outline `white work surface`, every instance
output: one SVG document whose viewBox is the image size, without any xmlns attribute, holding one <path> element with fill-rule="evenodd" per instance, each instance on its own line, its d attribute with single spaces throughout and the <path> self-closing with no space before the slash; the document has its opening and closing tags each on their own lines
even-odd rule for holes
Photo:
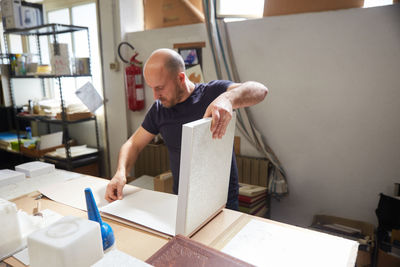
<svg viewBox="0 0 400 267">
<path fill-rule="evenodd" d="M 191 239 L 225 252 L 250 263 L 269 266 L 297 266 L 318 267 L 322 266 L 343 267 L 354 266 L 357 250 L 357 242 L 314 231 L 248 215 L 238 212 L 225 209 L 195 234 Z M 117 244 L 121 250 L 141 260 L 145 260 L 164 244 L 166 240 L 152 234 L 143 232 L 134 228 L 106 220 L 115 230 Z M 84 217 L 88 215 L 45 198 L 41 200 L 44 208 L 51 208 L 56 212 L 60 211 L 64 215 L 79 215 Z M 34 205 L 34 197 L 26 196 L 17 200 L 17 206 L 30 211 Z M 91 182 L 95 179 L 108 182 L 103 179 L 92 177 L 84 177 Z M 14 266 L 14 262 L 10 260 L 6 262 Z M 75 182 L 79 180 L 75 179 L 64 183 Z"/>
</svg>

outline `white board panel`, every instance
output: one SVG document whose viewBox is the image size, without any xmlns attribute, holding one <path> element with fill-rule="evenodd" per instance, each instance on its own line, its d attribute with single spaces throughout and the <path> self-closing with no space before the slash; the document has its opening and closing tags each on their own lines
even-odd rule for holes
<svg viewBox="0 0 400 267">
<path fill-rule="evenodd" d="M 226 133 L 221 139 L 213 139 L 210 129 L 211 123 L 211 118 L 206 118 L 183 125 L 182 136 L 180 174 L 176 234 L 182 234 L 187 236 L 213 215 L 226 204 L 228 192 L 231 163 L 236 116 L 234 114 L 227 128 Z"/>
</svg>

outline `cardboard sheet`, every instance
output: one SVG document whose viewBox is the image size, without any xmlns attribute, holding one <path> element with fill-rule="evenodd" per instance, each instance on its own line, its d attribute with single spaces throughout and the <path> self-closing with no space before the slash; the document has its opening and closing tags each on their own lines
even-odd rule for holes
<svg viewBox="0 0 400 267">
<path fill-rule="evenodd" d="M 177 199 L 177 195 L 168 194 L 139 188 L 128 184 L 124 188 L 123 192 L 124 198 L 113 202 L 109 203 L 104 199 L 106 187 L 109 182 L 109 180 L 88 176 L 82 176 L 80 178 L 39 188 L 40 192 L 52 200 L 86 211 L 86 203 L 84 189 L 90 187 L 92 191 L 99 210 L 102 214 L 106 213 L 144 226 L 169 235 L 175 235 L 175 228 Z"/>
<path fill-rule="evenodd" d="M 114 249 L 104 254 L 103 258 L 91 266 L 94 267 L 117 267 L 126 266 L 145 267 L 150 267 L 152 266 L 140 260 L 120 251 L 116 249 Z"/>
<path fill-rule="evenodd" d="M 60 183 L 54 184 L 47 186 L 40 187 L 39 190 L 42 194 L 53 200 L 70 206 L 76 208 L 86 211 L 86 201 L 84 191 L 87 187 L 91 188 L 96 203 L 99 208 L 104 206 L 108 204 L 104 197 L 107 184 L 109 183 L 109 180 L 94 177 L 90 176 L 83 175 L 76 179 L 64 181 Z M 123 193 L 125 197 L 141 189 L 133 186 L 128 185 L 124 187 Z"/>
<path fill-rule="evenodd" d="M 228 254 L 255 265 L 260 266 L 302 266 L 317 267 L 321 266 L 332 267 L 351 267 L 355 265 L 358 248 L 358 243 L 350 240 L 302 228 L 286 225 L 281 225 L 277 223 L 270 223 L 256 219 L 251 219 L 248 223 L 244 225 L 238 233 L 223 247 L 222 251 Z"/>
</svg>

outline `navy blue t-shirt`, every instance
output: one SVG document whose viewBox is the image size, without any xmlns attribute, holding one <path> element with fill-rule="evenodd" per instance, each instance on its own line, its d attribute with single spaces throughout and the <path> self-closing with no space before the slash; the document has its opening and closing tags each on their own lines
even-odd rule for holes
<svg viewBox="0 0 400 267">
<path fill-rule="evenodd" d="M 182 125 L 202 118 L 207 108 L 211 102 L 221 94 L 225 92 L 232 82 L 224 80 L 216 80 L 208 83 L 200 84 L 196 84 L 193 92 L 185 101 L 177 104 L 170 108 L 163 107 L 160 101 L 156 100 L 147 113 L 143 122 L 142 127 L 149 132 L 156 135 L 160 133 L 164 140 L 169 151 L 170 165 L 174 180 L 173 187 L 173 191 L 176 195 L 178 193 L 181 147 L 182 129 Z M 237 202 L 238 194 L 238 175 L 236 162 L 234 152 L 232 155 L 232 161 L 227 208 L 233 200 Z"/>
</svg>

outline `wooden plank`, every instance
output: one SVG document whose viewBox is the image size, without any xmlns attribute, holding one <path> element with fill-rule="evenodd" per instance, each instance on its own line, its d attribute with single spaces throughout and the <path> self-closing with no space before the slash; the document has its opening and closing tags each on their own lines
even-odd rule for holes
<svg viewBox="0 0 400 267">
<path fill-rule="evenodd" d="M 163 150 L 164 148 L 165 160 L 165 170 L 164 168 L 163 172 L 170 170 L 170 163 L 168 150 L 166 146 L 164 146 Z"/>
<path fill-rule="evenodd" d="M 152 175 L 149 173 L 150 165 L 149 161 L 150 159 L 150 148 L 147 146 L 146 146 L 143 152 L 144 152 L 144 174 L 148 175 Z"/>
<path fill-rule="evenodd" d="M 243 183 L 250 184 L 250 170 L 251 166 L 250 163 L 250 159 L 248 158 L 243 158 Z"/>
<path fill-rule="evenodd" d="M 173 48 L 176 49 L 181 48 L 179 49 L 192 48 L 201 48 L 206 46 L 205 42 L 193 42 L 191 43 L 177 43 L 173 45 Z"/>
<path fill-rule="evenodd" d="M 251 159 L 251 171 L 250 184 L 255 185 L 259 185 L 259 169 L 260 161 L 262 160 L 258 159 L 254 158 L 255 159 Z"/>
<path fill-rule="evenodd" d="M 156 175 L 154 176 L 156 176 L 162 173 L 161 164 L 161 152 L 162 154 L 161 146 L 159 145 L 157 145 L 155 150 L 154 157 L 154 168 Z"/>
<path fill-rule="evenodd" d="M 242 162 L 243 164 L 242 157 L 240 156 L 236 156 L 237 165 L 238 171 L 238 176 L 239 182 L 243 183 L 243 169 Z"/>
<path fill-rule="evenodd" d="M 162 156 L 161 160 L 162 172 L 164 172 L 168 170 L 169 168 L 168 153 L 167 148 L 168 147 L 164 146 L 160 149 L 162 149 L 161 156 Z"/>
<path fill-rule="evenodd" d="M 154 145 L 150 145 L 152 146 L 149 146 L 149 155 L 147 161 L 148 159 L 148 172 L 150 176 L 156 176 L 158 174 L 155 170 L 155 153 L 156 147 Z"/>
<path fill-rule="evenodd" d="M 138 158 L 135 163 L 134 169 L 135 171 L 134 175 L 135 177 L 139 177 L 144 174 L 144 156 L 143 152 L 139 154 Z"/>
<path fill-rule="evenodd" d="M 262 186 L 267 187 L 268 173 L 268 160 L 265 160 L 265 163 L 260 164 L 260 174 L 259 185 Z"/>
<path fill-rule="evenodd" d="M 239 136 L 235 136 L 234 139 L 234 150 L 236 155 L 240 155 L 240 138 Z"/>
</svg>

